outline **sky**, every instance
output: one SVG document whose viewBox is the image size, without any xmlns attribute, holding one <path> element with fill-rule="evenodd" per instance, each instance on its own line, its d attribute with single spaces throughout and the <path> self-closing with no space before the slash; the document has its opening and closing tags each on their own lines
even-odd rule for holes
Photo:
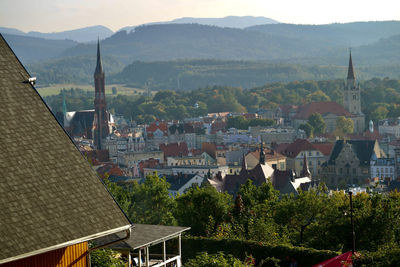
<svg viewBox="0 0 400 267">
<path fill-rule="evenodd" d="M 102 25 L 116 31 L 123 27 L 140 25 L 145 23 L 170 20 L 183 17 L 223 17 L 231 15 L 236 16 L 263 16 L 285 23 L 308 24 L 323 24 L 341 22 L 395 20 L 400 20 L 400 0 L 269 0 L 0 0 L 0 27 L 16 28 L 23 31 L 55 32 L 74 29 L 96 25 Z"/>
</svg>

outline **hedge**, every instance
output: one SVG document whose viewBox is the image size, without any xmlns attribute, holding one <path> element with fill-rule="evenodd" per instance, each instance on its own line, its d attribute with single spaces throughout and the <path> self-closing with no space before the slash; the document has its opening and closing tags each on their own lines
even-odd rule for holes
<svg viewBox="0 0 400 267">
<path fill-rule="evenodd" d="M 221 252 L 225 254 L 230 254 L 237 258 L 244 260 L 246 256 L 251 254 L 256 260 L 258 262 L 269 257 L 273 257 L 282 260 L 294 257 L 300 266 L 311 266 L 325 260 L 339 255 L 341 253 L 327 250 L 317 250 L 312 248 L 298 247 L 287 245 L 269 245 L 254 241 L 245 241 L 233 239 L 221 239 L 207 238 L 186 236 L 182 238 L 182 259 L 185 263 L 188 259 L 195 258 L 197 254 L 204 251 L 210 254 Z"/>
<path fill-rule="evenodd" d="M 374 252 L 364 251 L 360 251 L 360 257 L 354 261 L 354 266 L 365 266 L 388 267 L 392 267 L 390 266 L 396 267 L 400 265 L 400 248 L 387 248 L 387 249 L 379 251 Z"/>
</svg>

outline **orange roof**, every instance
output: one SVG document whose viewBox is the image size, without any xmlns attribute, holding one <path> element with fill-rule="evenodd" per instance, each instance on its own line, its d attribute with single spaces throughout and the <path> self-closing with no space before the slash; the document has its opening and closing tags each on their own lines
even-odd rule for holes
<svg viewBox="0 0 400 267">
<path fill-rule="evenodd" d="M 265 158 L 268 162 L 268 160 L 277 159 L 282 159 L 286 158 L 285 156 L 273 150 L 269 149 L 265 148 L 267 149 L 264 149 Z M 256 150 L 248 153 L 248 154 L 252 154 L 258 161 L 259 159 L 260 154 L 260 150 L 258 147 Z"/>
<path fill-rule="evenodd" d="M 186 142 L 182 142 L 180 143 L 162 144 L 159 145 L 160 150 L 162 150 L 165 158 L 169 157 L 180 156 L 187 156 L 189 152 L 188 149 Z"/>
<path fill-rule="evenodd" d="M 158 129 L 159 129 L 164 132 L 164 135 L 167 135 L 168 129 L 168 127 L 166 123 L 158 121 L 155 121 L 146 128 L 147 133 L 151 135 Z"/>
<path fill-rule="evenodd" d="M 310 143 L 308 140 L 304 139 L 298 139 L 293 142 L 294 143 L 288 144 L 280 144 L 276 149 L 277 152 L 289 157 L 293 158 L 295 157 L 302 151 L 316 150 L 320 151 L 323 155 L 328 156 L 329 156 L 331 151 L 333 147 L 333 144 L 329 143 Z"/>
<path fill-rule="evenodd" d="M 334 114 L 338 116 L 343 116 L 350 117 L 352 114 L 342 107 L 342 106 L 335 102 L 312 102 L 308 104 L 300 107 L 299 108 L 296 115 L 295 114 L 295 119 L 308 119 L 311 114 L 316 113 L 320 113 L 322 116 L 326 114 L 330 113 Z"/>
<path fill-rule="evenodd" d="M 325 156 L 329 156 L 331 152 L 333 147 L 333 143 L 313 143 L 312 145 L 318 150 Z"/>
</svg>

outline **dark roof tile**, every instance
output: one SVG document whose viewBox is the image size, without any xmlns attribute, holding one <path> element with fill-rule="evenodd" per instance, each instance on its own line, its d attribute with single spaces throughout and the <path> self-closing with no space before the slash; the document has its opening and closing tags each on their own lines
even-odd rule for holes
<svg viewBox="0 0 400 267">
<path fill-rule="evenodd" d="M 0 121 L 0 163 L 1 167 L 0 200 L 1 205 L 0 218 L 0 263 L 9 261 L 11 257 L 20 257 L 27 253 L 37 253 L 36 251 L 49 249 L 54 246 L 84 238 L 107 231 L 111 231 L 124 227 L 129 227 L 130 223 L 101 182 L 95 172 L 84 158 L 64 131 L 34 88 L 27 81 L 30 76 L 18 60 L 0 34 L 0 113 L 5 115 Z"/>
</svg>

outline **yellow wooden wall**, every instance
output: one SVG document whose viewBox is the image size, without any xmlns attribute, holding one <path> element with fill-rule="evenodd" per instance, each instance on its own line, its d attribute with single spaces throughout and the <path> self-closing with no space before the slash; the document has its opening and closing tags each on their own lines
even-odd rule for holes
<svg viewBox="0 0 400 267">
<path fill-rule="evenodd" d="M 87 267 L 87 259 L 88 243 L 84 242 L 64 248 L 63 248 L 52 251 L 38 255 L 33 256 L 12 262 L 6 263 L 0 267 L 9 267 L 13 266 L 18 267 Z"/>
</svg>

